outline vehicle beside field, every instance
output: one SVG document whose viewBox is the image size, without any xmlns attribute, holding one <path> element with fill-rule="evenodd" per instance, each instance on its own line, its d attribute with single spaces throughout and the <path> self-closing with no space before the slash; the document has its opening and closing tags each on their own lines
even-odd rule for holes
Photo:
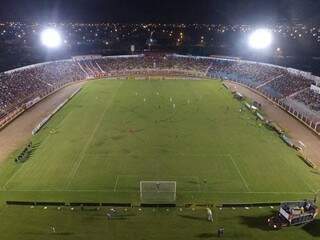
<svg viewBox="0 0 320 240">
<path fill-rule="evenodd" d="M 279 211 L 275 216 L 268 219 L 268 225 L 274 229 L 281 229 L 282 227 L 286 227 L 290 226 L 307 224 L 313 221 L 314 221 L 318 214 L 318 208 L 315 204 L 315 203 L 311 201 L 305 200 L 306 201 L 289 202 L 285 202 L 280 205 L 280 207 Z"/>
</svg>

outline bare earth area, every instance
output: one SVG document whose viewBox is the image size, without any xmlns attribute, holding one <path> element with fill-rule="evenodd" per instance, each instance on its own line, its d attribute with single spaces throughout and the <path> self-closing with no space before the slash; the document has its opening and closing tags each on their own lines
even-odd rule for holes
<svg viewBox="0 0 320 240">
<path fill-rule="evenodd" d="M 34 128 L 40 121 L 51 113 L 54 109 L 71 95 L 75 91 L 81 87 L 85 82 L 81 82 L 66 87 L 51 95 L 30 109 L 25 112 L 5 128 L 0 131 L 0 163 L 7 159 L 10 154 L 18 148 L 28 143 L 28 139 L 30 139 L 32 135 L 31 133 Z"/>
<path fill-rule="evenodd" d="M 286 131 L 290 137 L 297 141 L 302 141 L 305 145 L 304 153 L 312 162 L 318 166 L 320 166 L 320 138 L 314 133 L 304 125 L 296 119 L 269 101 L 265 98 L 255 93 L 249 89 L 238 84 L 231 82 L 225 82 L 232 90 L 237 91 L 241 93 L 247 97 L 262 104 L 262 109 L 268 119 L 273 121 L 277 123 L 280 127 Z"/>
</svg>

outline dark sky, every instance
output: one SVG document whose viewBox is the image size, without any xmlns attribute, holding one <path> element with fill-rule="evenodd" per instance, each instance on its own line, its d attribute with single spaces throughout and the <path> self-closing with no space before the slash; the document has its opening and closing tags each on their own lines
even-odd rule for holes
<svg viewBox="0 0 320 240">
<path fill-rule="evenodd" d="M 168 22 L 173 23 L 177 22 L 192 23 L 270 23 L 287 21 L 292 22 L 297 20 L 303 22 L 320 22 L 320 0 L 179 0 L 181 1 L 173 0 L 0 0 L 0 20 L 7 20 L 38 21 L 40 22 L 51 21 L 70 21 L 93 22 L 109 21 L 118 22 Z"/>
</svg>

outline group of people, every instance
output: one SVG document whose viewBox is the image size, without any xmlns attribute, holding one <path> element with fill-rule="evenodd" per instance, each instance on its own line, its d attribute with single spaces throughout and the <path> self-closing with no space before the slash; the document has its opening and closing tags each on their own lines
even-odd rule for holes
<svg viewBox="0 0 320 240">
<path fill-rule="evenodd" d="M 311 80 L 291 72 L 284 68 L 271 65 L 228 59 L 185 56 L 170 54 L 147 54 L 145 55 L 137 55 L 104 57 L 100 56 L 75 58 L 68 60 L 59 61 L 35 65 L 7 72 L 0 74 L 0 118 L 11 110 L 22 105 L 36 97 L 41 97 L 71 82 L 91 78 L 133 75 L 172 75 L 195 76 L 206 76 L 236 81 L 255 89 L 280 100 L 289 97 L 295 93 L 307 88 L 312 84 L 316 84 Z M 311 107 L 316 110 L 319 110 L 320 97 L 315 93 L 308 91 L 304 91 L 294 97 L 299 101 Z"/>
<path fill-rule="evenodd" d="M 265 83 L 281 75 L 285 71 L 281 68 L 278 68 L 267 65 L 256 63 L 251 63 L 240 61 L 221 60 L 217 59 L 214 63 L 210 69 L 209 73 L 214 76 L 239 81 L 253 88 L 256 88 Z"/>
<path fill-rule="evenodd" d="M 315 111 L 319 111 L 320 113 L 320 94 L 309 88 L 308 88 L 294 96 L 294 100 L 296 100 L 306 105 L 311 109 Z"/>
<path fill-rule="evenodd" d="M 26 104 L 28 102 L 38 97 L 42 97 L 70 82 L 77 81 L 85 78 L 84 74 L 75 62 L 66 60 L 67 61 L 60 61 L 35 65 L 7 72 L 0 74 L 0 118 L 4 116 L 11 111 Z"/>
<path fill-rule="evenodd" d="M 212 61 L 211 66 L 208 72 L 209 76 L 223 79 L 227 79 L 235 81 L 250 87 L 275 100 L 280 103 L 288 109 L 294 109 L 293 112 L 298 116 L 300 115 L 309 120 L 306 122 L 315 121 L 320 121 L 320 94 L 310 89 L 310 85 L 317 85 L 313 80 L 296 72 L 293 72 L 288 69 L 272 65 L 240 61 L 234 61 L 216 59 Z M 295 100 L 301 103 L 301 105 L 293 104 Z M 314 111 L 311 116 L 309 113 L 309 109 Z"/>
<path fill-rule="evenodd" d="M 313 84 L 313 81 L 305 78 L 302 76 L 290 74 L 284 74 L 274 81 L 273 81 L 265 86 L 269 86 L 274 89 L 279 93 L 281 97 L 287 97 L 297 92 L 309 87 Z"/>
<path fill-rule="evenodd" d="M 135 75 L 143 75 L 147 73 L 151 75 L 156 74 L 162 74 L 169 75 L 175 72 L 178 74 L 182 74 L 193 75 L 201 73 L 203 76 L 210 65 L 210 60 L 204 60 L 200 59 L 195 61 L 193 59 L 182 57 L 184 58 L 179 58 L 172 55 L 156 54 L 158 55 L 143 55 L 115 57 L 104 57 L 92 59 L 81 59 L 79 63 L 86 73 L 88 77 L 118 76 L 129 74 Z"/>
<path fill-rule="evenodd" d="M 294 93 L 303 89 L 310 86 L 314 83 L 313 81 L 297 74 L 294 74 L 288 71 L 287 69 L 271 65 L 256 63 L 233 61 L 222 61 L 216 60 L 216 63 L 212 65 L 210 69 L 209 74 L 220 78 L 234 80 L 263 92 L 267 92 L 274 97 L 281 98 L 289 96 Z"/>
</svg>

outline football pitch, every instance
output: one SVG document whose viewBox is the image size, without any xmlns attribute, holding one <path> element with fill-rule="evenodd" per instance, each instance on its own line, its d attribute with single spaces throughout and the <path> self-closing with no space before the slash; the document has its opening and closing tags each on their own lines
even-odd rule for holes
<svg viewBox="0 0 320 240">
<path fill-rule="evenodd" d="M 12 155 L 8 161 L 0 166 L 1 200 L 30 201 L 42 201 L 128 203 L 138 207 L 140 201 L 139 188 L 140 181 L 177 181 L 177 204 L 209 204 L 263 202 L 275 202 L 291 200 L 312 199 L 320 188 L 320 174 L 313 171 L 297 156 L 297 152 L 285 145 L 276 133 L 268 129 L 225 88 L 220 81 L 206 80 L 158 80 L 97 80 L 88 82 L 76 96 L 50 120 L 32 140 L 33 148 L 31 156 L 25 163 L 17 164 L 14 159 L 21 149 Z M 133 208 L 122 212 L 120 219 L 125 220 L 107 223 L 104 214 L 91 211 L 83 212 L 78 209 L 74 211 L 50 209 L 46 211 L 38 208 L 3 206 L 0 210 L 0 216 L 8 218 L 8 224 L 1 225 L 0 232 L 6 227 L 13 229 L 7 236 L 15 236 L 19 239 L 19 231 L 30 232 L 30 240 L 34 234 L 39 234 L 39 239 L 55 239 L 48 226 L 68 223 L 59 227 L 62 239 L 83 239 L 87 236 L 77 224 L 96 224 L 90 231 L 97 231 L 95 239 L 99 239 L 98 235 L 109 235 L 111 239 L 129 239 L 136 234 L 134 229 L 143 229 L 147 223 L 151 228 L 141 233 L 148 237 L 140 239 L 161 239 L 212 238 L 212 231 L 221 225 L 233 228 L 228 236 L 232 239 L 268 239 L 268 232 L 264 227 L 266 218 L 274 211 L 269 209 L 239 210 L 214 210 L 214 214 L 219 219 L 211 225 L 205 221 L 205 211 L 197 208 L 193 210 L 189 208 L 159 209 L 155 210 Z M 320 235 L 312 229 L 293 228 L 293 230 L 284 230 L 277 235 L 273 234 L 274 239 L 296 239 L 295 237 L 311 238 Z M 37 227 L 24 229 L 21 225 L 13 227 L 21 221 L 27 222 L 29 216 Z M 165 222 L 166 235 L 152 234 L 161 228 L 156 221 Z M 121 231 L 121 227 L 128 229 L 127 235 Z M 195 231 L 185 228 L 192 225 Z M 24 213 L 25 217 L 20 217 L 20 213 Z"/>
<path fill-rule="evenodd" d="M 6 166 L 2 166 L 1 183 L 3 193 L 7 192 L 14 198 L 20 195 L 26 199 L 36 196 L 44 200 L 83 201 L 118 202 L 139 203 L 139 182 L 147 180 L 168 180 L 177 182 L 177 201 L 181 203 L 273 201 L 296 199 L 313 196 L 320 187 L 320 176 L 311 172 L 309 168 L 298 158 L 295 151 L 287 147 L 275 133 L 262 126 L 253 114 L 244 108 L 218 81 L 154 80 L 145 81 L 141 80 L 100 80 L 89 83 L 60 111 L 49 122 L 32 140 L 34 149 L 30 158 L 24 164 L 15 164 L 12 159 Z"/>
</svg>

